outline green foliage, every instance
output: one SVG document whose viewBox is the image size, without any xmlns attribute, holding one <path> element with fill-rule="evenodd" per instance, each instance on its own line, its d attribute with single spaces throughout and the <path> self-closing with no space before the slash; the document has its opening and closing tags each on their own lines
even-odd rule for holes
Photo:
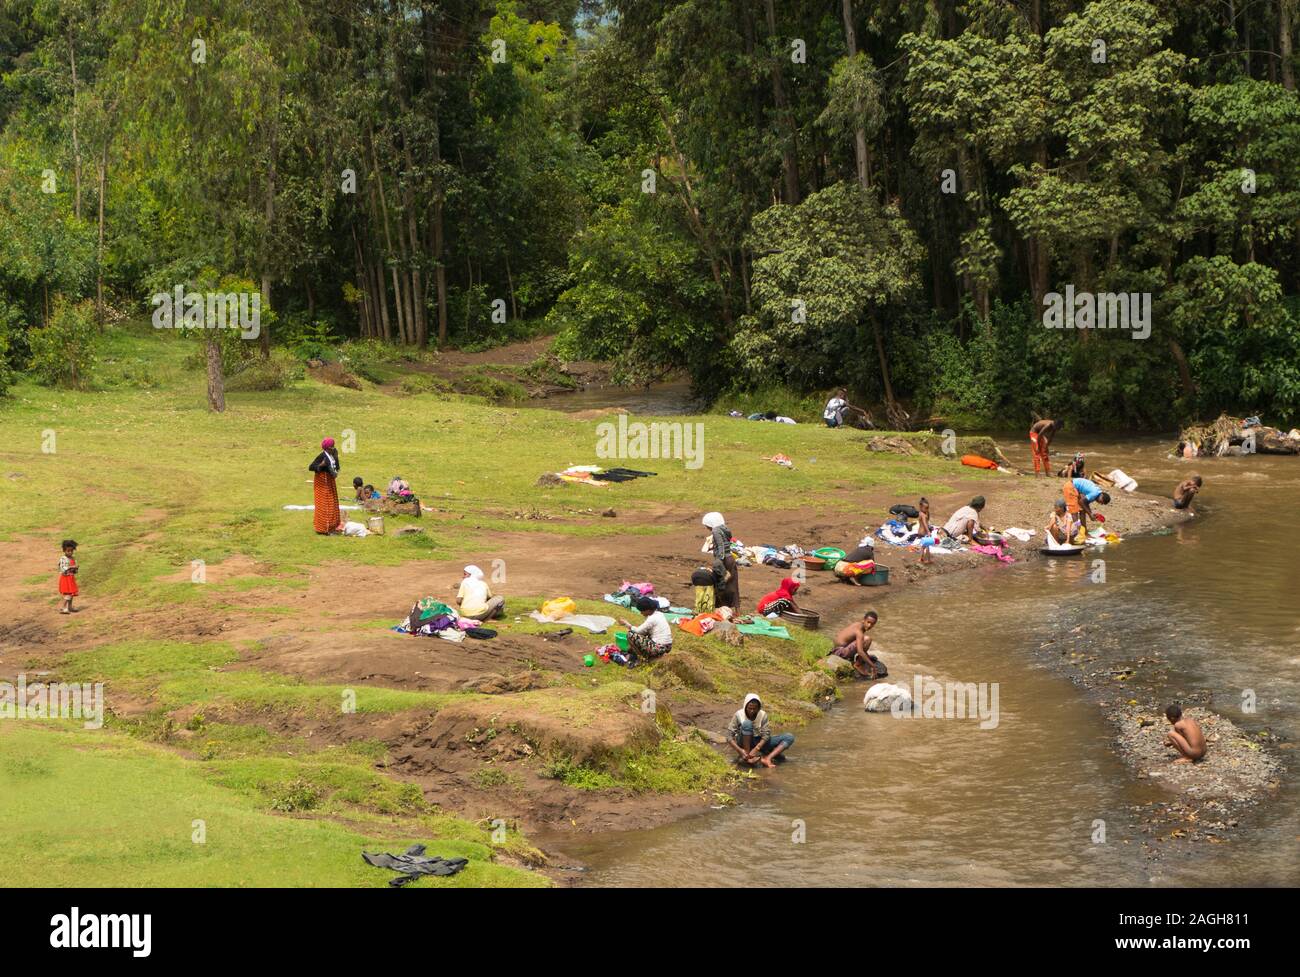
<svg viewBox="0 0 1300 977">
<path fill-rule="evenodd" d="M 743 319 L 731 348 L 745 376 L 752 384 L 781 379 L 802 388 L 822 386 L 848 371 L 857 381 L 876 370 L 874 356 L 857 363 L 844 363 L 843 349 L 871 350 L 868 320 L 890 304 L 901 304 L 918 282 L 917 271 L 924 252 L 914 234 L 894 208 L 881 207 L 874 196 L 846 181 L 809 196 L 797 206 L 776 205 L 757 217 L 749 243 L 760 257 L 754 261 L 753 282 L 754 314 Z"/>
<path fill-rule="evenodd" d="M 90 301 L 75 303 L 56 295 L 48 325 L 29 330 L 28 341 L 31 351 L 31 369 L 41 382 L 51 386 L 82 387 L 89 383 L 96 361 L 96 350 L 98 331 L 94 321 L 94 306 Z"/>
</svg>

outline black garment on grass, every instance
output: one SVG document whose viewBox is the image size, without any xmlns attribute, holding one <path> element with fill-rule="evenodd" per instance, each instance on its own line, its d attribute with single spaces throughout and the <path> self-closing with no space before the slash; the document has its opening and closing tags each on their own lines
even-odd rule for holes
<svg viewBox="0 0 1300 977">
<path fill-rule="evenodd" d="M 400 887 L 415 881 L 418 877 L 427 875 L 438 876 L 450 876 L 458 873 L 467 865 L 467 858 L 455 858 L 449 859 L 425 856 L 426 846 L 417 844 L 410 847 L 404 854 L 396 855 L 385 853 L 362 853 L 363 860 L 369 865 L 393 870 L 402 873 L 388 882 L 391 887 Z"/>
<path fill-rule="evenodd" d="M 629 481 L 637 478 L 657 475 L 657 473 L 640 471 L 624 468 L 612 468 L 599 473 L 593 476 L 596 480 L 619 483 Z"/>
</svg>

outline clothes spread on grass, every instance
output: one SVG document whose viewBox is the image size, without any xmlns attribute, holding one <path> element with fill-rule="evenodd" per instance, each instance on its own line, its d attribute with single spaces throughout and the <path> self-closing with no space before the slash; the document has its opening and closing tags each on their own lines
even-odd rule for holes
<svg viewBox="0 0 1300 977">
<path fill-rule="evenodd" d="M 624 468 L 604 469 L 598 466 L 580 465 L 567 468 L 552 474 L 564 481 L 581 483 L 601 487 L 625 482 L 640 478 L 655 476 L 657 473 Z"/>
<path fill-rule="evenodd" d="M 600 615 L 578 614 L 570 614 L 557 618 L 552 618 L 539 611 L 532 611 L 529 616 L 540 623 L 565 625 L 571 627 L 580 627 L 593 633 L 603 633 L 616 623 L 614 618 Z"/>
<path fill-rule="evenodd" d="M 464 858 L 445 858 L 438 856 L 425 856 L 426 846 L 417 844 L 407 849 L 405 853 L 398 855 L 386 853 L 362 853 L 363 860 L 369 865 L 398 872 L 400 874 L 389 881 L 389 886 L 400 887 L 408 884 L 423 876 L 447 877 L 457 874 L 467 866 L 468 860 Z"/>
</svg>

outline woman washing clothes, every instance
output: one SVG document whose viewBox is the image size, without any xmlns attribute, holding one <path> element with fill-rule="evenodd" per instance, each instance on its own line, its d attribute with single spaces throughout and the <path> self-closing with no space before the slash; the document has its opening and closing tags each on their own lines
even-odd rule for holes
<svg viewBox="0 0 1300 977">
<path fill-rule="evenodd" d="M 634 607 L 646 617 L 641 625 L 633 626 L 626 619 L 620 622 L 627 628 L 628 650 L 636 654 L 638 658 L 651 659 L 659 658 L 671 650 L 673 639 L 672 630 L 656 599 L 648 596 L 643 596 L 635 600 Z"/>
<path fill-rule="evenodd" d="M 734 555 L 731 551 L 732 535 L 725 523 L 723 515 L 717 512 L 710 512 L 703 517 L 703 525 L 710 530 L 712 552 L 714 557 L 715 589 L 715 608 L 729 607 L 738 612 L 740 607 L 740 592 L 738 576 L 738 565 Z"/>
<path fill-rule="evenodd" d="M 801 612 L 794 596 L 801 584 L 793 578 L 787 577 L 782 580 L 777 590 L 762 597 L 758 602 L 757 609 L 760 615 L 780 614 L 787 611 Z"/>
<path fill-rule="evenodd" d="M 340 465 L 334 439 L 328 436 L 321 443 L 321 451 L 308 467 L 314 474 L 314 528 L 316 533 L 326 535 L 339 533 L 342 523 L 336 481 Z"/>
</svg>

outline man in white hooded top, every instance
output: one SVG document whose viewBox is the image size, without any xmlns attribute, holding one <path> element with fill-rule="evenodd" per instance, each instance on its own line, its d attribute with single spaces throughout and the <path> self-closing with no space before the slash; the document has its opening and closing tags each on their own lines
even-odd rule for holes
<svg viewBox="0 0 1300 977">
<path fill-rule="evenodd" d="M 751 765 L 759 763 L 767 767 L 774 767 L 773 761 L 794 743 L 794 735 L 789 733 L 771 734 L 768 717 L 757 694 L 750 693 L 745 698 L 741 709 L 734 714 L 728 726 L 728 742 L 738 755 L 739 762 Z"/>
</svg>

